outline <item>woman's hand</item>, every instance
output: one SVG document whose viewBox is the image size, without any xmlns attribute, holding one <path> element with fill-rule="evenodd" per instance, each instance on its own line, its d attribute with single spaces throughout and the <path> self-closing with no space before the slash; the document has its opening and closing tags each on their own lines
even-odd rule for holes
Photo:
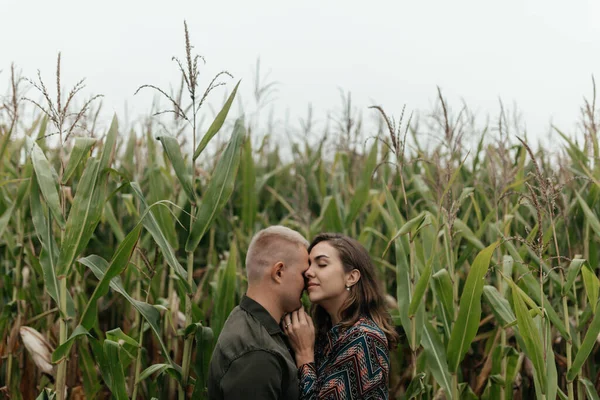
<svg viewBox="0 0 600 400">
<path fill-rule="evenodd" d="M 315 329 L 311 317 L 305 312 L 303 308 L 286 315 L 283 323 L 284 331 L 289 338 L 290 344 L 295 353 L 297 367 L 314 361 Z"/>
</svg>

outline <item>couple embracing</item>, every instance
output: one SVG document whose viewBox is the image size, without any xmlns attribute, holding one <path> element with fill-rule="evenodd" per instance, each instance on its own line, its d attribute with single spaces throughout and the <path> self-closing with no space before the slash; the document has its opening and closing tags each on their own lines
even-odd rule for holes
<svg viewBox="0 0 600 400">
<path fill-rule="evenodd" d="M 248 288 L 239 305 L 231 312 L 220 335 L 211 359 L 208 384 L 209 399 L 349 399 L 388 399 L 389 353 L 396 343 L 398 338 L 390 317 L 385 308 L 383 294 L 376 279 L 374 266 L 366 249 L 357 241 L 344 235 L 324 233 L 316 236 L 310 244 L 300 233 L 282 226 L 272 226 L 257 233 L 250 242 L 246 258 Z M 305 289 L 312 304 L 310 315 L 302 308 L 301 297 Z"/>
</svg>

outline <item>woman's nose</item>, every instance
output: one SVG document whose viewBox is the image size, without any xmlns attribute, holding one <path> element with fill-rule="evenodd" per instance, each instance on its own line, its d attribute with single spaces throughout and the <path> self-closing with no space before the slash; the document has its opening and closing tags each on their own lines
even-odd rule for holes
<svg viewBox="0 0 600 400">
<path fill-rule="evenodd" d="M 308 266 L 310 267 L 305 271 L 304 276 L 308 278 L 314 276 L 314 275 L 313 271 L 312 266 Z"/>
</svg>

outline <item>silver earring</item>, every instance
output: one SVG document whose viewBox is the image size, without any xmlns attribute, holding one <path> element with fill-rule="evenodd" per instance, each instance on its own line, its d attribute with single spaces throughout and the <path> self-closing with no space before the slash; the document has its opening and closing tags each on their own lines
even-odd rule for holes
<svg viewBox="0 0 600 400">
<path fill-rule="evenodd" d="M 350 286 L 346 286 L 346 290 L 349 291 L 350 291 Z"/>
</svg>

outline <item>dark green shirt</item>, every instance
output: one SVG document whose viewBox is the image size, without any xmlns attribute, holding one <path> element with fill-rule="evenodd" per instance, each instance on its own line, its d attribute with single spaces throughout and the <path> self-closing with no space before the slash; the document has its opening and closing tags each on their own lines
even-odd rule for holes
<svg viewBox="0 0 600 400">
<path fill-rule="evenodd" d="M 247 296 L 243 296 L 240 305 L 234 308 L 227 320 L 219 337 L 210 364 L 208 382 L 208 396 L 212 400 L 263 399 L 276 399 L 297 400 L 299 396 L 299 384 L 297 376 L 297 368 L 286 342 L 285 337 L 278 324 L 264 307 Z"/>
</svg>

